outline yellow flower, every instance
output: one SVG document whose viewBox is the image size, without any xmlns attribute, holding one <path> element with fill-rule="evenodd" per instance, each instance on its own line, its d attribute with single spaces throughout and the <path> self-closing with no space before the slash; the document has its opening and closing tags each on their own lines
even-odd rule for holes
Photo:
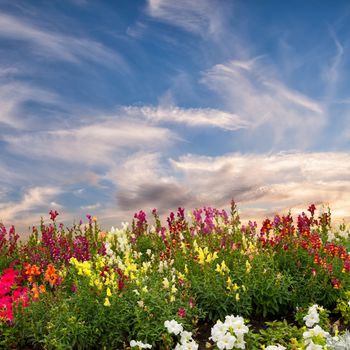
<svg viewBox="0 0 350 350">
<path fill-rule="evenodd" d="M 111 306 L 110 302 L 108 298 L 109 297 L 106 297 L 104 302 L 104 306 L 109 307 Z"/>
<path fill-rule="evenodd" d="M 240 299 L 239 293 L 236 293 L 236 301 L 239 301 Z"/>
<path fill-rule="evenodd" d="M 163 280 L 162 285 L 163 283 L 163 288 L 165 289 L 169 289 L 170 284 L 168 279 L 165 277 Z"/>
<path fill-rule="evenodd" d="M 246 264 L 246 273 L 250 273 L 252 267 L 251 266 L 251 265 L 247 259 L 245 266 Z"/>
<path fill-rule="evenodd" d="M 203 248 L 198 248 L 198 263 L 203 265 L 205 260 L 205 250 L 201 249 Z"/>
<path fill-rule="evenodd" d="M 178 279 L 185 280 L 185 275 L 183 273 L 179 272 L 177 272 L 177 275 Z"/>
<path fill-rule="evenodd" d="M 106 293 L 107 297 L 113 296 L 112 295 L 110 288 L 108 287 L 106 291 Z"/>
</svg>

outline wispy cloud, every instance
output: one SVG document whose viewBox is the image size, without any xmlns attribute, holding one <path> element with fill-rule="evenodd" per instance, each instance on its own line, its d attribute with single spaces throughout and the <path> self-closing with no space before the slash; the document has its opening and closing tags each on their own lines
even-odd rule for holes
<svg viewBox="0 0 350 350">
<path fill-rule="evenodd" d="M 23 128 L 31 126 L 28 118 L 24 118 L 25 113 L 24 110 L 24 104 L 28 102 L 34 102 L 44 104 L 50 104 L 60 102 L 58 96 L 52 93 L 28 84 L 20 82 L 11 82 L 3 84 L 0 88 L 0 123 L 3 123 L 13 128 Z"/>
<path fill-rule="evenodd" d="M 127 107 L 123 109 L 128 115 L 135 117 L 140 116 L 153 123 L 169 123 L 182 124 L 194 127 L 214 127 L 232 131 L 249 127 L 249 123 L 243 120 L 237 115 L 214 109 L 208 108 L 182 108 L 174 106 L 160 106 L 156 107 L 145 106 L 141 107 Z"/>
<path fill-rule="evenodd" d="M 215 36 L 222 31 L 224 22 L 223 7 L 218 6 L 218 2 L 214 2 L 209 0 L 200 0 L 196 1 L 188 0 L 180 0 L 176 1 L 168 0 L 148 0 L 148 4 L 147 11 L 150 16 L 161 21 L 178 27 L 190 32 L 204 36 L 209 35 Z"/>
<path fill-rule="evenodd" d="M 294 138 L 294 144 L 298 144 L 299 147 L 308 145 L 307 136 L 311 130 L 316 133 L 325 125 L 326 115 L 323 107 L 321 103 L 301 93 L 290 88 L 277 79 L 268 67 L 264 67 L 261 63 L 251 60 L 245 62 L 234 60 L 226 63 L 215 65 L 214 67 L 203 74 L 202 82 L 212 90 L 219 94 L 227 110 L 238 115 L 245 121 L 256 127 L 264 125 L 269 125 L 274 131 L 274 142 L 278 144 L 285 142 L 286 136 Z"/>
<path fill-rule="evenodd" d="M 66 162 L 79 163 L 87 165 L 102 164 L 110 164 L 119 151 L 126 150 L 132 151 L 142 149 L 152 150 L 169 144 L 176 136 L 168 129 L 148 125 L 142 122 L 124 121 L 108 119 L 77 128 L 38 132 L 24 133 L 20 135 L 5 135 L 4 140 L 7 144 L 9 149 L 13 152 L 31 157 L 39 158 L 44 157 L 51 159 L 59 159 Z"/>
<path fill-rule="evenodd" d="M 330 34 L 334 42 L 336 50 L 336 53 L 328 70 L 326 74 L 326 78 L 330 84 L 335 84 L 337 81 L 339 77 L 339 70 L 344 53 L 344 48 L 343 46 L 338 39 L 335 33 L 331 28 L 330 30 Z"/>
<path fill-rule="evenodd" d="M 116 52 L 106 47 L 102 44 L 92 39 L 81 37 L 76 37 L 69 35 L 56 32 L 41 28 L 36 24 L 31 23 L 23 19 L 2 13 L 0 16 L 0 37 L 11 40 L 19 40 L 27 43 L 32 55 L 39 56 L 49 57 L 54 60 L 61 60 L 73 63 L 79 63 L 83 61 L 88 61 L 104 65 L 118 67 L 125 70 L 128 66 L 125 60 Z"/>
<path fill-rule="evenodd" d="M 16 219 L 20 222 L 24 221 L 23 220 L 24 216 L 28 217 L 28 214 L 34 210 L 40 210 L 46 212 L 50 206 L 50 202 L 51 202 L 63 191 L 58 187 L 54 187 L 45 186 L 41 187 L 37 187 L 29 188 L 20 201 L 18 202 L 0 203 L 0 220 L 6 220 L 7 224 Z"/>
</svg>

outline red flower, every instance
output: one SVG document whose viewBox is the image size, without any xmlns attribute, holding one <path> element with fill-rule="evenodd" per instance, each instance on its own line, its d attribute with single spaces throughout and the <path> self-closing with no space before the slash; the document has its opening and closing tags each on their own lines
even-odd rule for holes
<svg viewBox="0 0 350 350">
<path fill-rule="evenodd" d="M 184 308 L 182 307 L 178 309 L 178 316 L 182 318 L 184 318 L 186 316 L 186 312 Z"/>
<path fill-rule="evenodd" d="M 308 209 L 308 210 L 311 214 L 311 216 L 315 216 L 314 215 L 316 208 L 314 204 L 311 204 Z"/>
</svg>

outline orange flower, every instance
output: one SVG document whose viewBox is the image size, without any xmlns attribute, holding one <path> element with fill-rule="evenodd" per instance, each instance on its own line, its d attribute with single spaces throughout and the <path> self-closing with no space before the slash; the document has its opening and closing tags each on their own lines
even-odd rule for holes
<svg viewBox="0 0 350 350">
<path fill-rule="evenodd" d="M 32 283 L 34 279 L 35 276 L 39 276 L 41 274 L 40 270 L 35 264 L 31 265 L 32 264 L 26 264 L 25 267 L 25 275 L 29 276 L 28 277 L 28 281 Z"/>
<path fill-rule="evenodd" d="M 56 271 L 54 266 L 51 264 L 50 263 L 47 267 L 45 274 L 45 281 L 48 281 L 51 287 L 58 283 L 58 276 L 55 271 Z"/>
</svg>

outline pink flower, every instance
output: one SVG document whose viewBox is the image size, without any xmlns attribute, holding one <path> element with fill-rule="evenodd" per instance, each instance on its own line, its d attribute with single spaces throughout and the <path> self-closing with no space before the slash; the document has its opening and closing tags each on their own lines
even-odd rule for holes
<svg viewBox="0 0 350 350">
<path fill-rule="evenodd" d="M 53 221 L 55 221 L 56 217 L 60 214 L 55 210 L 51 210 L 49 213 L 50 215 L 50 219 Z"/>
</svg>

